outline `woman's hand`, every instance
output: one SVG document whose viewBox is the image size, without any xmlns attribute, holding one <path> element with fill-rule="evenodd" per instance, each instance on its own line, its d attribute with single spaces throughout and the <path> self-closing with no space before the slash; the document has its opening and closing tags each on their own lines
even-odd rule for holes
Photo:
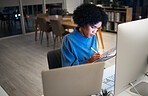
<svg viewBox="0 0 148 96">
<path fill-rule="evenodd" d="M 98 52 L 99 53 L 95 53 L 90 59 L 86 60 L 86 63 L 91 63 L 102 58 L 103 56 Z"/>
</svg>

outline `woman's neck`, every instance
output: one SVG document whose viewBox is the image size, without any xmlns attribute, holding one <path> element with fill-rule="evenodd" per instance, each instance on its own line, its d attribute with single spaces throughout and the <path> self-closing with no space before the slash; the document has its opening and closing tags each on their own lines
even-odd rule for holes
<svg viewBox="0 0 148 96">
<path fill-rule="evenodd" d="M 82 27 L 80 27 L 79 30 L 80 34 L 84 36 L 85 36 L 84 31 Z"/>
</svg>

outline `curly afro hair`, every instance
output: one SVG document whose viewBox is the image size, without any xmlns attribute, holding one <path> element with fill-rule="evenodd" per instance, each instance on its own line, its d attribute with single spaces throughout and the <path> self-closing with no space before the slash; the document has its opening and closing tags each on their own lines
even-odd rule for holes
<svg viewBox="0 0 148 96">
<path fill-rule="evenodd" d="M 83 4 L 79 6 L 75 9 L 77 10 L 74 10 L 73 18 L 75 23 L 78 24 L 79 27 L 83 27 L 87 25 L 87 24 L 92 25 L 96 24 L 101 21 L 102 22 L 102 26 L 106 25 L 108 18 L 104 11 L 103 11 L 101 7 L 97 7 L 96 5 L 92 4 Z"/>
</svg>

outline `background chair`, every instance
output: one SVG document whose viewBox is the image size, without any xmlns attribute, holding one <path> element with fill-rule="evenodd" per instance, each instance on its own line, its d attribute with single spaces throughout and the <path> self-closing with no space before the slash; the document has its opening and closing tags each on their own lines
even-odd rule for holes
<svg viewBox="0 0 148 96">
<path fill-rule="evenodd" d="M 60 38 L 60 39 L 67 34 L 71 32 L 65 31 L 65 30 L 63 26 L 62 25 L 60 20 L 50 20 L 51 25 L 53 34 L 55 35 L 54 40 L 54 49 L 55 47 L 56 40 L 59 36 Z"/>
<path fill-rule="evenodd" d="M 99 48 L 99 38 L 100 35 L 101 46 L 102 44 L 102 49 L 104 49 L 103 36 L 102 35 L 101 28 L 99 28 L 96 33 L 97 40 L 98 46 L 98 50 Z M 99 35 L 99 36 L 98 36 L 97 32 L 98 34 L 99 32 Z"/>
<path fill-rule="evenodd" d="M 44 18 L 48 23 L 50 21 L 49 16 L 49 14 L 47 13 L 40 13 L 42 14 L 37 14 L 37 18 Z"/>
<path fill-rule="evenodd" d="M 49 18 L 49 14 L 48 13 L 44 14 L 43 13 L 41 14 L 37 14 L 37 18 L 44 18 L 48 23 L 49 19 L 48 16 Z M 35 41 L 37 41 L 37 37 L 38 25 L 38 20 L 36 18 L 34 22 L 35 24 L 34 23 L 35 31 Z"/>
<path fill-rule="evenodd" d="M 43 18 L 37 18 L 40 29 L 40 33 L 41 43 L 42 45 L 43 35 L 45 31 L 46 35 L 47 41 L 47 46 L 49 46 L 49 40 L 48 33 L 53 31 L 52 30 L 52 29 L 50 24 Z"/>
<path fill-rule="evenodd" d="M 8 14 L 4 14 L 0 13 L 0 18 L 1 26 L 1 30 L 3 27 L 4 30 L 7 29 L 10 31 L 10 15 Z"/>
<path fill-rule="evenodd" d="M 62 67 L 61 56 L 61 49 L 56 49 L 58 50 L 54 50 L 47 53 L 47 57 L 49 69 L 59 68 Z"/>
</svg>

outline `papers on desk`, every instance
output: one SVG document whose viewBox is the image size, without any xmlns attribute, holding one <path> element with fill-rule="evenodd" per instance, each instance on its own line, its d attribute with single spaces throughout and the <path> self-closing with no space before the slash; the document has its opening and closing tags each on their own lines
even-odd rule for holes
<svg viewBox="0 0 148 96">
<path fill-rule="evenodd" d="M 104 70 L 103 78 L 102 85 L 102 89 L 106 89 L 108 91 L 112 91 L 113 93 L 114 89 L 115 75 L 115 64 L 113 65 L 112 66 L 105 69 Z"/>
<path fill-rule="evenodd" d="M 100 59 L 94 62 L 98 62 L 105 61 L 115 56 L 116 56 L 116 48 L 113 48 L 108 51 L 102 54 L 103 57 Z"/>
</svg>

